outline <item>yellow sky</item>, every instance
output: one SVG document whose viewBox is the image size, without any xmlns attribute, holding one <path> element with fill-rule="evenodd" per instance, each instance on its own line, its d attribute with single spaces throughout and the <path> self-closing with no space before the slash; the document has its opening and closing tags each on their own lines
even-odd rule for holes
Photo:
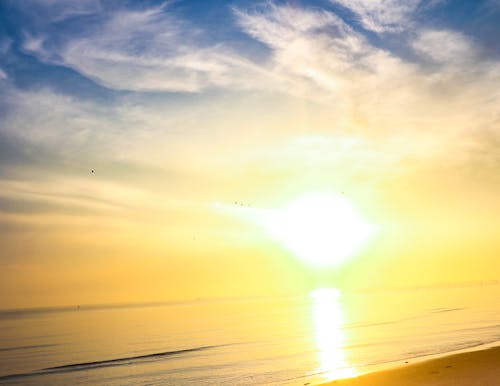
<svg viewBox="0 0 500 386">
<path fill-rule="evenodd" d="M 174 63 L 124 51 L 123 43 L 136 36 L 113 18 L 105 26 L 119 37 L 104 44 L 95 34 L 68 40 L 58 62 L 104 90 L 117 92 L 108 97 L 71 94 L 53 86 L 22 88 L 4 73 L 1 96 L 9 113 L 1 127 L 2 159 L 0 194 L 1 257 L 0 308 L 32 306 L 185 299 L 295 293 L 326 285 L 355 289 L 398 287 L 499 279 L 500 228 L 498 134 L 500 64 L 497 59 L 483 55 L 472 38 L 456 30 L 412 24 L 397 27 L 406 47 L 398 53 L 386 24 L 368 24 L 383 42 L 378 44 L 331 13 L 298 6 L 272 6 L 257 12 L 232 9 L 235 24 L 247 35 L 238 53 L 234 47 L 214 46 L 210 54 L 195 44 L 184 47 Z M 377 233 L 342 264 L 317 268 L 300 258 L 248 213 L 277 210 L 304 196 L 326 191 L 343 196 L 368 223 L 377 224 Z M 145 11 L 122 11 L 122 16 L 151 27 L 146 33 L 178 39 L 162 30 L 163 7 Z M 27 37 L 23 48 L 47 65 L 55 65 L 47 51 L 54 47 L 36 41 Z M 180 78 L 161 66 L 186 64 L 182 71 L 204 75 Z M 100 65 L 121 58 L 114 72 Z M 253 43 L 264 45 L 266 52 L 254 55 Z M 163 47 L 154 39 L 149 39 L 148 51 Z M 311 229 L 323 224 L 320 211 L 317 222 L 309 219 Z M 343 236 L 331 232 L 331 245 Z M 135 70 L 139 77 L 132 79 L 127 75 Z M 447 41 L 447 51 L 437 43 Z"/>
<path fill-rule="evenodd" d="M 265 110 L 257 113 L 268 126 L 250 122 L 244 132 L 249 134 L 245 137 L 226 128 L 213 138 L 203 136 L 187 143 L 179 139 L 172 153 L 154 153 L 156 166 L 162 158 L 181 177 L 171 178 L 168 172 L 152 170 L 150 177 L 143 175 L 107 178 L 113 173 L 104 167 L 92 175 L 86 169 L 76 173 L 58 175 L 47 181 L 16 181 L 3 187 L 26 202 L 35 199 L 39 210 L 1 214 L 12 228 L 2 234 L 2 246 L 7 259 L 3 266 L 2 292 L 10 295 L 2 300 L 4 307 L 58 304 L 117 302 L 294 293 L 326 284 L 357 289 L 419 285 L 495 279 L 499 268 L 497 255 L 500 245 L 498 236 L 497 181 L 495 175 L 477 175 L 475 165 L 470 170 L 448 163 L 445 155 L 431 143 L 428 158 L 411 153 L 414 146 L 427 146 L 394 138 L 375 138 L 345 129 L 331 135 L 325 132 L 332 123 L 327 112 L 319 122 L 319 116 L 302 106 L 301 117 L 270 117 Z M 299 259 L 264 228 L 247 216 L 240 203 L 258 210 L 276 209 L 299 197 L 327 189 L 345 195 L 364 218 L 378 226 L 380 230 L 358 254 L 339 267 L 319 270 Z M 220 114 L 233 124 L 244 119 L 236 114 Z M 310 132 L 309 113 L 316 126 L 324 126 L 325 131 Z M 281 126 L 271 136 L 266 130 L 275 125 Z M 225 206 L 228 210 L 217 210 L 217 203 Z"/>
</svg>

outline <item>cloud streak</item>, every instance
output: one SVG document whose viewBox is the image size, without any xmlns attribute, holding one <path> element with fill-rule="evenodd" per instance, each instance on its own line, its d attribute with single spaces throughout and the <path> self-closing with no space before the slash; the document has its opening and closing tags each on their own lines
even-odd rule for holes
<svg viewBox="0 0 500 386">
<path fill-rule="evenodd" d="M 364 28 L 378 33 L 391 32 L 399 32 L 408 27 L 412 24 L 413 20 L 412 16 L 422 2 L 422 0 L 409 0 L 405 1 L 395 0 L 331 0 L 334 4 L 339 4 L 351 10 L 359 19 Z"/>
<path fill-rule="evenodd" d="M 59 48 L 52 47 L 41 37 L 29 37 L 24 44 L 25 49 L 50 62 L 58 63 L 72 68 L 101 84 L 107 87 L 119 90 L 181 92 L 197 92 L 210 87 L 228 87 L 249 88 L 256 78 L 266 78 L 265 70 L 260 68 L 222 44 L 203 43 L 199 38 L 202 34 L 197 28 L 177 18 L 163 6 L 139 10 L 130 10 L 122 9 L 106 15 L 98 25 L 87 29 L 79 36 L 69 39 Z"/>
</svg>

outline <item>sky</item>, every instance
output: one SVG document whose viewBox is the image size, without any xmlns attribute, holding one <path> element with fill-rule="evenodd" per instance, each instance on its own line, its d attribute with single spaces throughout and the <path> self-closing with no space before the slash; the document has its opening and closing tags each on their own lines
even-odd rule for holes
<svg viewBox="0 0 500 386">
<path fill-rule="evenodd" d="M 0 308 L 293 294 L 323 286 L 357 290 L 498 280 L 500 273 L 500 1 L 423 0 L 199 1 L 2 0 L 0 10 Z M 315 265 L 302 256 L 313 244 L 335 252 L 346 237 L 361 240 L 359 229 L 373 229 L 342 263 Z M 337 221 L 339 212 L 354 211 L 361 222 L 347 230 Z M 290 209 L 298 202 L 314 203 L 296 211 Z"/>
</svg>

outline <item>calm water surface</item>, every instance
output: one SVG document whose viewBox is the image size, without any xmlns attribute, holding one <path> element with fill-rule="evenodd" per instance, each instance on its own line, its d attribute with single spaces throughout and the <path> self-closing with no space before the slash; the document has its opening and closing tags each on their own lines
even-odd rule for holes
<svg viewBox="0 0 500 386">
<path fill-rule="evenodd" d="M 387 366 L 396 366 L 430 356 L 500 342 L 500 286 L 494 284 L 474 287 L 410 290 L 396 292 L 344 293 L 332 288 L 318 289 L 305 296 L 217 301 L 202 301 L 172 304 L 130 305 L 28 310 L 0 311 L 0 384 L 17 385 L 178 385 L 263 385 L 267 384 L 300 385 L 353 376 Z"/>
</svg>

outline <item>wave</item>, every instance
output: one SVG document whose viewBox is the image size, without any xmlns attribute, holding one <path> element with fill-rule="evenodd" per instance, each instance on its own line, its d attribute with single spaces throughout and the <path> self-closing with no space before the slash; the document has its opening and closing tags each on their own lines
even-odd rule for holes
<svg viewBox="0 0 500 386">
<path fill-rule="evenodd" d="M 451 312 L 464 310 L 467 308 L 436 308 L 429 311 L 432 313 L 440 313 Z"/>
<path fill-rule="evenodd" d="M 0 348 L 0 352 L 15 351 L 17 351 L 44 348 L 58 346 L 58 344 L 43 344 L 39 345 L 34 345 L 20 346 L 8 347 L 4 348 Z"/>
<path fill-rule="evenodd" d="M 95 369 L 114 366 L 128 365 L 133 363 L 148 362 L 154 360 L 159 360 L 173 356 L 189 353 L 203 351 L 215 348 L 222 347 L 228 345 L 213 345 L 211 346 L 204 346 L 179 350 L 159 352 L 150 354 L 117 358 L 98 361 L 76 363 L 52 367 L 45 368 L 35 371 L 25 373 L 0 376 L 0 381 L 17 378 L 22 378 L 32 376 L 47 375 L 57 373 L 61 373 L 75 371 L 79 371 Z"/>
<path fill-rule="evenodd" d="M 82 369 L 82 370 L 90 368 L 103 367 L 110 365 L 114 365 L 134 361 L 138 361 L 150 359 L 154 359 L 158 358 L 171 356 L 191 352 L 202 351 L 220 346 L 203 346 L 201 347 L 194 348 L 172 351 L 168 351 L 137 356 L 125 357 L 106 360 L 71 364 L 53 367 L 45 368 L 41 370 L 45 371 L 49 371 L 69 369 Z"/>
</svg>

